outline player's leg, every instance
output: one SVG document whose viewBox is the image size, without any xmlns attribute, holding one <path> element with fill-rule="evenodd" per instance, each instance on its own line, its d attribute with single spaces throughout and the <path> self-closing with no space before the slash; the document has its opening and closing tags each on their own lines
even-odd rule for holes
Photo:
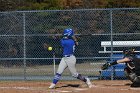
<svg viewBox="0 0 140 93">
<path fill-rule="evenodd" d="M 76 58 L 72 56 L 68 57 L 65 57 L 64 60 L 68 67 L 68 68 L 70 71 L 73 77 L 77 77 L 78 75 L 77 71 L 75 67 L 76 63 Z"/>
<path fill-rule="evenodd" d="M 61 76 L 61 75 L 65 69 L 66 69 L 67 65 L 64 61 L 64 59 L 62 58 L 58 67 L 58 69 L 56 75 L 54 77 L 53 82 L 50 86 L 49 88 L 54 88 L 58 81 L 60 80 Z"/>
<path fill-rule="evenodd" d="M 131 83 L 131 87 L 140 87 L 140 76 L 136 76 L 132 84 Z"/>
<path fill-rule="evenodd" d="M 131 70 L 127 68 L 125 68 L 124 71 L 126 76 L 129 80 L 133 82 L 136 76 L 136 74 Z"/>
<path fill-rule="evenodd" d="M 67 64 L 70 71 L 73 77 L 74 77 L 84 82 L 90 87 L 92 87 L 92 85 L 89 79 L 84 77 L 80 74 L 77 72 L 76 67 L 76 60 L 75 56 L 72 56 L 68 57 L 67 59 L 67 57 L 64 59 L 66 63 Z"/>
</svg>

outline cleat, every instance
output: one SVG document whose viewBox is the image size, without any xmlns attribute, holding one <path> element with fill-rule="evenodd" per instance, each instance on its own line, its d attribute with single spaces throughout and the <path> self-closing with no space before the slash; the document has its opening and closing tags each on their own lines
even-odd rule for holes
<svg viewBox="0 0 140 93">
<path fill-rule="evenodd" d="M 54 89 L 56 84 L 52 83 L 49 88 L 50 89 Z"/>
<path fill-rule="evenodd" d="M 87 86 L 90 88 L 94 87 L 93 86 L 89 79 L 90 78 L 86 78 L 87 81 L 86 82 Z"/>
<path fill-rule="evenodd" d="M 140 83 L 132 83 L 130 87 L 137 88 L 135 87 L 140 87 Z"/>
</svg>

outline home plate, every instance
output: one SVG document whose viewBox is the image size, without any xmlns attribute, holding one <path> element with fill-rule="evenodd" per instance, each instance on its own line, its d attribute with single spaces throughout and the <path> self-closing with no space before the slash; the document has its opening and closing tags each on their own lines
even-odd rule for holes
<svg viewBox="0 0 140 93">
<path fill-rule="evenodd" d="M 73 91 L 61 91 L 59 92 L 66 93 L 71 92 Z"/>
<path fill-rule="evenodd" d="M 83 90 L 87 90 L 87 88 L 85 89 L 76 88 L 78 89 L 74 89 L 77 90 L 82 91 Z"/>
<path fill-rule="evenodd" d="M 128 89 L 119 89 L 122 90 L 130 90 Z"/>
<path fill-rule="evenodd" d="M 129 88 L 132 90 L 140 90 L 140 88 Z"/>
</svg>

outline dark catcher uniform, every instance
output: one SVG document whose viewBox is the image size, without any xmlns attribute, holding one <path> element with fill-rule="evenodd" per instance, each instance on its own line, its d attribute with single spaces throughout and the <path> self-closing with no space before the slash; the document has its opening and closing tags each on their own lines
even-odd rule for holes
<svg viewBox="0 0 140 93">
<path fill-rule="evenodd" d="M 140 58 L 136 58 L 138 57 L 136 56 L 134 54 L 132 55 L 124 56 L 130 59 L 130 61 L 128 62 L 126 62 L 126 66 L 125 71 L 128 78 L 133 82 L 131 86 L 131 87 L 135 87 L 139 86 L 140 88 Z"/>
<path fill-rule="evenodd" d="M 137 57 L 134 51 L 134 49 L 130 49 L 128 50 L 124 50 L 123 52 L 124 56 L 123 59 L 120 59 L 115 61 L 111 63 L 106 63 L 102 65 L 101 69 L 104 70 L 109 68 L 107 67 L 109 67 L 113 65 L 115 65 L 121 63 L 125 63 L 126 64 L 126 68 L 124 69 L 125 73 L 129 80 L 130 79 L 132 82 L 131 87 L 140 87 L 140 58 Z"/>
</svg>

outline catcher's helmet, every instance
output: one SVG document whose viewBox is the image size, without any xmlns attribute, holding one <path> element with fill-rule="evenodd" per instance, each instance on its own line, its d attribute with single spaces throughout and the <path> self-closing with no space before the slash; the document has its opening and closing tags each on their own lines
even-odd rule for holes
<svg viewBox="0 0 140 93">
<path fill-rule="evenodd" d="M 63 35 L 64 36 L 71 37 L 75 34 L 74 33 L 73 29 L 69 28 L 68 28 L 64 30 Z"/>
<path fill-rule="evenodd" d="M 123 51 L 123 55 L 124 53 L 127 57 L 127 55 L 131 56 L 134 55 L 135 51 L 135 49 L 127 49 Z"/>
</svg>

